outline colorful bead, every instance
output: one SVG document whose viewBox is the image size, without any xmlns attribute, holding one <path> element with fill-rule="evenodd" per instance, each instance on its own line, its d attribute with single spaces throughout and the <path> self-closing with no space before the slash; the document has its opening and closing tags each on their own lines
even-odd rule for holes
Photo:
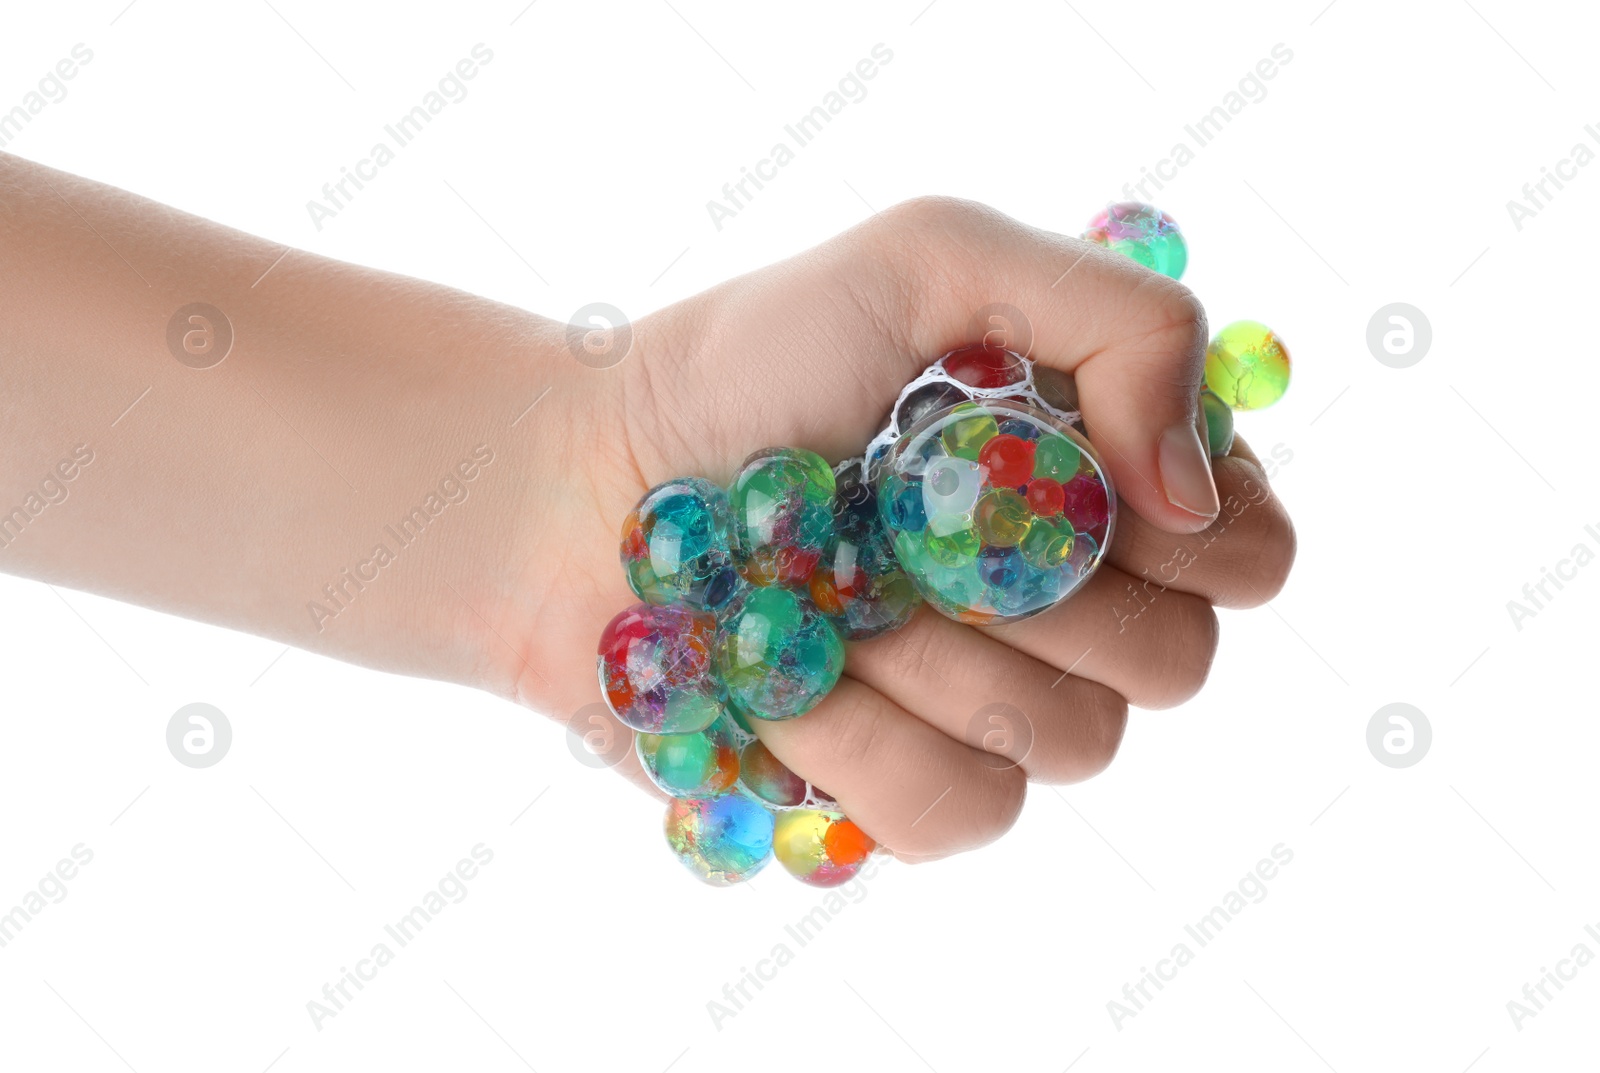
<svg viewBox="0 0 1600 1073">
<path fill-rule="evenodd" d="M 740 756 L 739 783 L 746 790 L 769 805 L 780 808 L 797 807 L 806 801 L 809 790 L 808 784 L 779 761 L 761 741 L 755 740 L 746 744 Z"/>
<path fill-rule="evenodd" d="M 930 529 L 925 536 L 927 554 L 935 562 L 942 566 L 955 567 L 973 561 L 983 546 L 976 531 L 966 526 L 960 526 L 947 535 L 937 535 Z"/>
<path fill-rule="evenodd" d="M 682 607 L 660 607 L 638 603 L 614 617 L 603 631 L 597 651 L 600 685 L 610 708 L 621 722 L 633 729 L 658 734 L 691 733 L 707 728 L 723 710 L 722 693 L 712 669 L 711 655 L 716 639 L 716 622 L 712 615 Z"/>
<path fill-rule="evenodd" d="M 748 717 L 769 720 L 789 719 L 807 712 L 831 690 L 841 674 L 845 657 L 842 639 L 820 610 L 784 588 L 753 588 L 740 595 L 719 626 L 715 645 L 715 663 L 732 705 Z"/>
<path fill-rule="evenodd" d="M 1042 441 L 1036 448 L 1032 476 L 1064 483 L 1072 478 L 1079 470 L 1081 463 L 1081 453 L 1074 442 L 1060 437 Z"/>
<path fill-rule="evenodd" d="M 1113 516 L 1109 483 L 1088 442 L 1066 424 L 1040 408 L 1007 400 L 986 399 L 966 402 L 927 417 L 916 429 L 898 439 L 884 464 L 879 506 L 897 558 L 926 601 L 956 621 L 984 625 L 1030 617 L 1071 594 L 1100 562 Z M 897 510 L 894 504 L 918 487 L 924 524 L 916 528 L 904 524 L 910 510 Z M 906 474 L 907 464 L 919 468 L 921 477 Z M 1019 435 L 1018 425 L 1025 425 L 1034 435 Z"/>
<path fill-rule="evenodd" d="M 1075 543 L 1075 531 L 1071 525 L 1062 521 L 1036 515 L 1020 545 L 1021 555 L 1028 564 L 1042 570 L 1055 569 L 1068 559 Z"/>
<path fill-rule="evenodd" d="M 1065 576 L 1080 580 L 1086 578 L 1098 563 L 1100 555 L 1100 544 L 1090 534 L 1075 534 L 1071 548 L 1063 565 Z"/>
<path fill-rule="evenodd" d="M 910 429 L 927 416 L 967 400 L 968 396 L 957 387 L 946 383 L 930 383 L 907 394 L 899 403 L 895 410 L 894 417 L 898 428 L 903 432 Z"/>
<path fill-rule="evenodd" d="M 644 769 L 656 786 L 673 797 L 685 798 L 710 796 L 728 791 L 739 777 L 740 755 L 731 720 L 724 716 L 702 731 L 693 733 L 660 735 L 645 733 L 636 734 L 636 751 Z"/>
<path fill-rule="evenodd" d="M 840 812 L 809 809 L 795 809 L 778 814 L 776 819 L 772 841 L 773 854 L 789 873 L 804 882 L 817 887 L 835 887 L 854 877 L 876 848 L 874 840 Z"/>
<path fill-rule="evenodd" d="M 832 501 L 835 493 L 835 477 L 826 462 L 813 452 L 791 448 L 769 448 L 749 456 L 735 477 L 730 494 L 734 553 L 745 579 L 755 585 L 807 586 L 833 529 Z"/>
<path fill-rule="evenodd" d="M 927 527 L 931 533 L 942 535 L 964 528 L 963 519 L 973 508 L 983 487 L 984 468 L 978 462 L 948 455 L 944 455 L 928 463 L 922 477 L 923 504 Z"/>
<path fill-rule="evenodd" d="M 979 552 L 978 561 L 979 576 L 990 587 L 996 589 L 1010 589 L 1020 578 L 1023 566 L 1023 557 L 1015 547 L 990 546 Z"/>
<path fill-rule="evenodd" d="M 890 474 L 885 481 L 879 497 L 880 507 L 886 527 L 891 532 L 920 532 L 929 524 L 922 479 L 900 474 Z"/>
<path fill-rule="evenodd" d="M 998 425 L 994 414 L 977 402 L 965 402 L 955 406 L 947 417 L 941 421 L 941 445 L 948 455 L 976 462 L 984 444 L 998 434 Z"/>
<path fill-rule="evenodd" d="M 982 389 L 994 389 L 1012 386 L 1023 382 L 1027 377 L 1027 369 L 1023 357 L 1005 348 L 983 344 L 976 344 L 953 351 L 943 359 L 946 372 L 954 379 L 970 387 Z"/>
<path fill-rule="evenodd" d="M 837 474 L 833 534 L 810 581 L 809 589 L 814 605 L 831 619 L 846 640 L 864 640 L 904 626 L 922 600 L 895 556 L 879 514 L 876 493 L 863 481 L 860 464 L 852 464 Z"/>
<path fill-rule="evenodd" d="M 1062 483 L 1049 477 L 1036 477 L 1028 482 L 1026 492 L 1028 506 L 1032 512 L 1045 518 L 1061 514 L 1064 508 L 1065 499 Z"/>
<path fill-rule="evenodd" d="M 726 605 L 739 588 L 730 545 L 729 499 L 720 488 L 701 478 L 683 478 L 661 484 L 647 492 L 624 522 L 621 546 L 622 564 L 633 592 L 648 604 L 659 605 L 682 604 L 698 610 L 716 610 Z"/>
<path fill-rule="evenodd" d="M 1096 474 L 1082 474 L 1074 478 L 1063 487 L 1063 513 L 1077 532 L 1092 532 L 1106 521 L 1109 513 L 1109 501 L 1105 484 Z"/>
<path fill-rule="evenodd" d="M 1181 278 L 1187 263 L 1187 244 L 1177 224 L 1170 216 L 1153 206 L 1139 202 L 1123 202 L 1110 205 L 1095 216 L 1082 237 L 1124 255 L 1148 268 L 1174 279 Z"/>
<path fill-rule="evenodd" d="M 1201 389 L 1199 403 L 1206 422 L 1209 455 L 1214 458 L 1227 455 L 1231 449 L 1235 433 L 1233 411 L 1218 395 L 1206 388 Z"/>
<path fill-rule="evenodd" d="M 1205 385 L 1234 410 L 1256 410 L 1272 405 L 1286 393 L 1291 374 L 1289 353 L 1279 338 L 1266 325 L 1253 321 L 1243 320 L 1226 325 L 1210 342 L 1205 359 Z"/>
<path fill-rule="evenodd" d="M 1031 478 L 1035 467 L 1036 446 L 1031 440 L 1000 432 L 984 444 L 979 453 L 978 462 L 987 469 L 989 478 L 993 484 L 1020 488 Z"/>
<path fill-rule="evenodd" d="M 715 886 L 725 886 L 746 880 L 758 872 L 771 857 L 774 831 L 774 815 L 759 803 L 740 794 L 725 794 L 717 797 L 673 800 L 667 806 L 664 828 L 668 845 L 690 872 L 705 883 Z"/>
<path fill-rule="evenodd" d="M 978 534 L 986 544 L 1008 548 L 1018 545 L 1027 531 L 1031 518 L 1031 513 L 1024 497 L 1007 487 L 992 487 L 978 501 L 975 516 Z"/>
</svg>

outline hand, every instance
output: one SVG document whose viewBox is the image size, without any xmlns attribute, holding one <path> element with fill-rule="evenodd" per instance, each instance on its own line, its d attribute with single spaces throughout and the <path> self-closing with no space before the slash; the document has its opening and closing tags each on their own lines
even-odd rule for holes
<svg viewBox="0 0 1600 1073">
<path fill-rule="evenodd" d="M 1094 246 L 1030 229 L 980 206 L 938 199 L 903 204 L 808 253 L 723 285 L 635 323 L 633 353 L 606 371 L 573 361 L 562 326 L 439 286 L 290 251 L 93 182 L 0 154 L 0 199 L 13 240 L 0 246 L 1 391 L 13 420 L 0 424 L 0 484 L 38 487 L 53 506 L 13 514 L 0 542 L 0 569 L 134 601 L 383 669 L 477 685 L 563 719 L 598 700 L 595 647 L 606 621 L 633 601 L 617 557 L 621 519 L 649 486 L 678 475 L 727 480 L 749 452 L 770 445 L 807 447 L 834 461 L 861 452 L 903 384 L 934 358 L 983 334 L 973 315 L 989 303 L 1009 303 L 1031 321 L 1034 359 L 1075 374 L 1084 417 L 1125 505 L 1105 567 L 1064 606 L 1028 621 L 980 631 L 923 611 L 902 631 L 852 648 L 840 686 L 804 719 L 758 727 L 777 757 L 832 794 L 865 830 L 906 860 L 937 857 L 993 840 L 1015 819 L 1027 779 L 1068 782 L 1103 770 L 1119 746 L 1128 707 L 1176 705 L 1202 685 L 1218 639 L 1212 605 L 1248 607 L 1277 593 L 1293 560 L 1293 530 L 1248 447 L 1211 465 L 1194 427 L 1206 320 L 1186 289 Z M 214 368 L 193 369 L 173 355 L 160 327 L 200 294 L 235 326 L 234 352 Z M 974 714 L 997 701 L 1022 711 L 1025 725 L 998 757 L 967 744 Z M 630 751 L 620 769 L 643 781 Z M 88 465 L 57 469 L 72 451 Z"/>
<path fill-rule="evenodd" d="M 1129 704 L 1155 709 L 1180 703 L 1202 687 L 1219 639 L 1213 606 L 1252 607 L 1280 591 L 1294 556 L 1293 530 L 1258 461 L 1242 441 L 1214 465 L 1206 458 L 1195 410 L 1208 329 L 1201 306 L 1184 287 L 1091 244 L 1031 229 L 980 205 L 930 198 L 898 206 L 809 252 L 715 288 L 637 322 L 630 356 L 610 371 L 573 369 L 546 402 L 546 435 L 578 447 L 557 464 L 577 467 L 530 509 L 562 519 L 544 530 L 501 609 L 507 636 L 530 638 L 527 659 L 500 643 L 500 668 L 520 701 L 563 717 L 596 700 L 595 642 L 610 617 L 634 601 L 616 551 L 621 520 L 648 487 L 675 476 L 702 475 L 725 485 L 746 455 L 770 444 L 810 448 L 834 462 L 862 451 L 904 384 L 936 357 L 975 338 L 974 314 L 987 303 L 1008 302 L 1032 323 L 1034 360 L 1074 373 L 1086 422 L 1124 504 L 1107 562 L 1066 605 L 1024 622 L 989 628 L 964 627 L 923 608 L 900 632 L 850 647 L 845 675 L 819 707 L 798 720 L 757 724 L 758 734 L 786 765 L 831 793 L 866 831 L 905 860 L 930 859 L 982 845 L 1004 833 L 1019 812 L 1027 780 L 1057 783 L 1086 779 L 1108 766 L 1122 738 Z M 973 748 L 971 723 L 978 710 L 997 701 L 1013 705 L 1025 718 L 999 755 Z"/>
</svg>

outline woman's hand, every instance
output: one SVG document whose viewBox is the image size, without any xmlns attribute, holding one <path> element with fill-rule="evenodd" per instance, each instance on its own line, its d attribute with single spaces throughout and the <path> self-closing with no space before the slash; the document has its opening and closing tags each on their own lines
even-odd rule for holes
<svg viewBox="0 0 1600 1073">
<path fill-rule="evenodd" d="M 833 795 L 868 833 L 906 859 L 932 858 L 989 842 L 1015 819 L 1026 780 L 1086 779 L 1111 761 L 1130 706 L 1176 705 L 1202 686 L 1218 640 L 1213 606 L 1252 606 L 1279 591 L 1294 555 L 1292 527 L 1245 445 L 1212 466 L 1194 424 L 1207 326 L 1187 289 L 1090 244 L 1031 229 L 981 206 L 936 198 L 903 204 L 804 254 L 715 288 L 634 323 L 628 356 L 605 370 L 575 360 L 564 326 L 439 286 L 286 249 L 107 187 L 0 153 L 0 411 L 0 488 L 39 490 L 0 520 L 0 568 L 257 633 L 358 663 L 485 688 L 564 720 L 599 702 L 595 644 L 608 619 L 633 602 L 617 555 L 621 520 L 650 485 L 685 474 L 726 482 L 746 455 L 764 446 L 803 446 L 835 461 L 861 452 L 905 383 L 937 356 L 1001 330 L 1036 360 L 1075 374 L 1084 417 L 1125 506 L 1105 567 L 1065 605 L 1028 621 L 981 630 L 923 611 L 903 630 L 850 648 L 845 678 L 812 713 L 758 729 L 780 760 Z M 199 301 L 232 329 L 232 351 L 193 362 L 176 349 L 184 310 Z M 984 722 L 993 704 L 1009 705 L 1006 727 Z M 619 768 L 640 779 L 631 750 Z"/>
<path fill-rule="evenodd" d="M 757 725 L 761 738 L 791 769 L 827 790 L 864 829 L 904 859 L 927 859 L 985 844 L 1011 826 L 1028 780 L 1069 783 L 1103 771 L 1118 749 L 1130 705 L 1165 708 L 1191 697 L 1204 683 L 1219 637 L 1213 605 L 1247 608 L 1281 589 L 1294 556 L 1293 529 L 1255 457 L 1241 441 L 1213 466 L 1203 449 L 1195 412 L 1207 334 L 1203 310 L 1186 288 L 1090 244 L 1031 229 L 977 204 L 930 198 L 899 206 L 807 253 L 720 286 L 634 323 L 631 353 L 603 372 L 573 363 L 541 406 L 547 432 L 566 449 L 552 464 L 573 467 L 563 480 L 526 477 L 547 492 L 530 509 L 547 519 L 515 585 L 504 594 L 502 635 L 527 640 L 523 653 L 500 643 L 499 674 L 515 679 L 517 699 L 562 718 L 598 700 L 594 644 L 609 617 L 633 602 L 616 550 L 621 520 L 648 487 L 675 476 L 702 475 L 725 485 L 747 454 L 769 445 L 808 447 L 834 462 L 862 451 L 905 383 L 935 358 L 998 327 L 980 317 L 984 308 L 1011 307 L 1008 343 L 1030 335 L 1032 358 L 1075 374 L 1085 420 L 1125 507 L 1105 567 L 1063 606 L 1024 622 L 989 628 L 965 627 L 924 609 L 899 632 L 850 647 L 845 676 L 820 706 L 798 720 Z M 995 704 L 1009 705 L 1001 727 L 984 721 Z"/>
</svg>

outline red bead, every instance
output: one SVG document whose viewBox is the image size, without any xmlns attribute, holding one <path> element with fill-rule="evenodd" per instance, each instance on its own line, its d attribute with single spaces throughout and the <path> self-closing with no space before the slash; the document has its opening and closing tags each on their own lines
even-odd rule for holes
<svg viewBox="0 0 1600 1073">
<path fill-rule="evenodd" d="M 777 581 L 780 585 L 793 588 L 807 586 L 819 563 L 821 556 L 821 549 L 804 549 L 793 547 L 784 547 L 779 552 L 777 558 Z"/>
<path fill-rule="evenodd" d="M 1061 514 L 1064 510 L 1065 498 L 1063 487 L 1060 483 L 1050 478 L 1036 477 L 1028 483 L 1026 497 L 1030 509 L 1038 516 L 1049 517 Z"/>
<path fill-rule="evenodd" d="M 979 344 L 956 350 L 945 359 L 945 370 L 952 378 L 970 387 L 985 389 L 1005 387 L 1020 383 L 1026 378 L 1026 370 L 1020 356 L 1001 347 Z"/>
<path fill-rule="evenodd" d="M 634 643 L 650 636 L 655 628 L 645 615 L 640 614 L 638 608 L 630 608 L 619 613 L 611 620 L 603 631 L 598 646 L 598 654 L 607 657 L 614 663 L 625 664 L 628 650 Z"/>
<path fill-rule="evenodd" d="M 1095 529 L 1108 519 L 1108 503 L 1105 484 L 1094 474 L 1080 474 L 1063 486 L 1065 514 L 1077 532 L 1088 532 Z"/>
<path fill-rule="evenodd" d="M 647 558 L 649 554 L 647 539 L 639 523 L 637 511 L 630 513 L 624 523 L 622 543 L 623 556 L 630 560 L 639 560 Z"/>
<path fill-rule="evenodd" d="M 1000 434 L 992 437 L 980 449 L 978 461 L 987 469 L 989 482 L 996 487 L 1017 488 L 1028 482 L 1033 472 L 1035 461 L 1035 443 L 1010 434 Z"/>
</svg>

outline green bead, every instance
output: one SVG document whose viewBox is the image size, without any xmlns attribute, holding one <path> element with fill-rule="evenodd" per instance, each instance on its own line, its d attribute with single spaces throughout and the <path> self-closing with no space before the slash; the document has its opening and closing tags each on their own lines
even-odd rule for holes
<svg viewBox="0 0 1600 1073">
<path fill-rule="evenodd" d="M 1235 433 L 1232 409 L 1217 395 L 1209 389 L 1202 389 L 1200 396 L 1200 406 L 1206 421 L 1209 455 L 1214 458 L 1227 455 L 1231 449 Z"/>
<path fill-rule="evenodd" d="M 998 434 L 998 422 L 993 414 L 973 403 L 961 403 L 953 409 L 952 418 L 943 428 L 940 433 L 942 444 L 948 454 L 976 462 L 983 445 Z"/>
<path fill-rule="evenodd" d="M 701 788 L 711 775 L 716 759 L 716 748 L 709 733 L 659 735 L 646 735 L 641 747 L 654 755 L 657 778 L 670 790 L 690 792 Z"/>
<path fill-rule="evenodd" d="M 1035 517 L 1021 543 L 1020 548 L 1024 560 L 1033 566 L 1042 569 L 1052 569 L 1065 562 L 1072 552 L 1074 540 L 1074 532 L 1071 526 L 1065 522 L 1057 523 L 1045 518 Z"/>
<path fill-rule="evenodd" d="M 686 732 L 703 728 L 711 724 L 720 712 L 721 705 L 715 697 L 698 691 L 686 690 L 672 690 L 668 695 L 662 728 L 674 732 Z"/>
<path fill-rule="evenodd" d="M 1248 320 L 1230 323 L 1210 341 L 1205 360 L 1205 385 L 1235 410 L 1253 410 L 1272 405 L 1286 392 L 1292 374 L 1289 353 L 1279 337 L 1263 323 Z"/>
<path fill-rule="evenodd" d="M 1035 462 L 1033 476 L 1048 478 L 1065 484 L 1079 469 L 1081 452 L 1075 443 L 1058 433 L 1047 433 L 1038 442 L 1035 449 Z"/>
<path fill-rule="evenodd" d="M 775 637 L 800 628 L 803 612 L 801 607 L 792 595 L 781 589 L 768 588 L 752 590 L 746 600 L 745 607 L 755 614 L 764 618 Z"/>
<path fill-rule="evenodd" d="M 972 561 L 977 555 L 981 545 L 978 535 L 969 525 L 945 535 L 936 535 L 931 529 L 927 531 L 925 542 L 928 555 L 932 560 L 940 565 L 954 567 Z"/>
<path fill-rule="evenodd" d="M 792 453 L 802 465 L 802 469 L 805 475 L 805 482 L 802 492 L 803 497 L 811 502 L 829 507 L 830 517 L 832 500 L 836 492 L 836 479 L 832 470 L 825 459 L 813 452 L 804 449 L 790 448 Z"/>
</svg>

